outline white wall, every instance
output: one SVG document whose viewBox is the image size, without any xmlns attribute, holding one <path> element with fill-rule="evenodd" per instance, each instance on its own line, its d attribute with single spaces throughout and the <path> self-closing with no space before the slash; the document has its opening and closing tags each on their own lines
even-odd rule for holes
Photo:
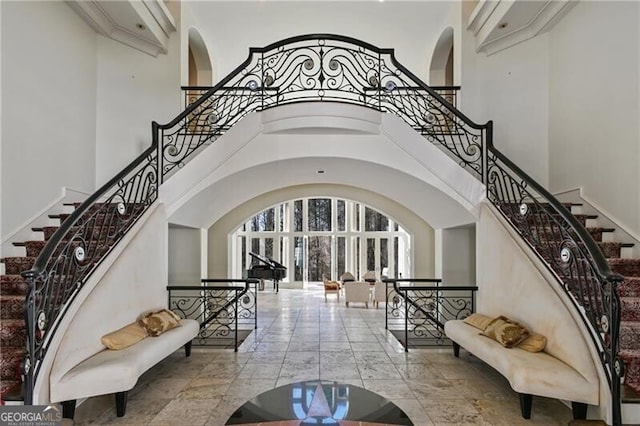
<svg viewBox="0 0 640 426">
<path fill-rule="evenodd" d="M 474 121 L 483 123 L 489 120 L 494 121 L 494 145 L 537 181 L 546 186 L 548 182 L 548 129 L 549 103 L 548 99 L 549 75 L 548 49 L 549 39 L 548 34 L 544 34 L 489 56 L 475 52 L 475 40 L 472 33 L 465 28 L 462 39 L 462 48 L 461 110 Z"/>
<path fill-rule="evenodd" d="M 562 191 L 582 187 L 584 196 L 598 208 L 636 235 L 640 232 L 640 133 L 639 128 L 640 100 L 640 2 L 579 2 L 551 32 L 550 55 L 550 132 L 550 186 L 553 191 Z"/>
<path fill-rule="evenodd" d="M 357 38 L 379 47 L 395 48 L 398 60 L 423 80 L 427 82 L 429 63 L 433 48 L 443 28 L 443 23 L 451 8 L 456 6 L 454 2 L 324 2 L 214 2 L 182 1 L 191 8 L 195 22 L 209 48 L 215 68 L 213 74 L 219 79 L 224 77 L 247 58 L 249 47 L 261 47 L 288 37 L 312 33 L 333 33 Z"/>
<path fill-rule="evenodd" d="M 173 226 L 170 225 L 168 233 L 169 237 L 168 252 L 168 279 L 169 285 L 199 285 L 201 277 L 201 229 Z"/>
<path fill-rule="evenodd" d="M 35 215 L 45 206 L 58 197 L 63 186 L 91 192 L 95 184 L 96 58 L 96 34 L 63 2 L 39 1 L 33 2 L 1 1 L 2 61 L 2 171 L 2 237 L 11 234 L 25 221 Z"/>
<path fill-rule="evenodd" d="M 443 285 L 451 286 L 460 285 L 476 285 L 476 248 L 475 225 L 462 227 L 452 228 L 442 230 L 442 275 Z"/>
<path fill-rule="evenodd" d="M 98 35 L 96 152 L 97 164 L 95 175 L 98 186 L 103 184 L 128 164 L 140 153 L 152 144 L 151 122 L 155 120 L 161 124 L 169 122 L 182 111 L 182 100 L 180 88 L 180 49 L 179 33 L 175 32 L 171 35 L 167 54 L 154 57 Z"/>
</svg>

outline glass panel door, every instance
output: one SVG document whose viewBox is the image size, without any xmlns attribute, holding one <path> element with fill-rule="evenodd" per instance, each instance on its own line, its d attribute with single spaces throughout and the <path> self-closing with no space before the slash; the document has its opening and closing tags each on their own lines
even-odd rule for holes
<svg viewBox="0 0 640 426">
<path fill-rule="evenodd" d="M 308 281 L 313 282 L 319 281 L 320 283 L 323 279 L 323 276 L 329 278 L 331 277 L 331 236 L 308 236 L 308 259 L 307 263 Z"/>
</svg>

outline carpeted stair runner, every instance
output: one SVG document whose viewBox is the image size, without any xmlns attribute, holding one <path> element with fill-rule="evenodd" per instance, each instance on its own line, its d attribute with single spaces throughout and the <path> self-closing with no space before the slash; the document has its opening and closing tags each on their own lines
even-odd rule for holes
<svg viewBox="0 0 640 426">
<path fill-rule="evenodd" d="M 20 366 L 23 361 L 26 343 L 26 334 L 24 305 L 28 286 L 19 274 L 30 269 L 47 242 L 60 226 L 45 226 L 37 228 L 32 228 L 32 232 L 41 233 L 42 239 L 12 243 L 17 247 L 24 247 L 25 256 L 7 257 L 0 260 L 4 265 L 4 275 L 0 275 L 0 390 L 0 396 L 3 406 L 6 400 L 19 400 L 21 385 L 21 371 Z M 117 205 L 107 206 L 101 203 L 96 203 L 75 223 L 86 225 L 83 229 L 82 240 L 90 243 L 86 249 L 86 257 L 94 261 L 82 266 L 89 267 L 95 266 L 96 260 L 104 256 L 121 233 L 125 232 L 115 214 L 108 214 L 117 212 Z M 54 220 L 59 220 L 61 225 L 69 216 L 69 212 L 48 216 Z M 144 204 L 131 204 L 127 207 L 134 210 L 143 208 Z M 135 213 L 131 210 L 123 214 L 117 213 L 121 219 Z M 60 292 L 54 292 L 61 302 L 65 295 Z M 65 204 L 75 209 L 80 203 Z M 71 233 L 82 228 L 71 227 Z M 95 212 L 102 208 L 101 213 Z M 73 241 L 72 246 L 77 245 Z"/>
<path fill-rule="evenodd" d="M 24 357 L 26 342 L 25 314 L 24 307 L 28 286 L 20 274 L 24 271 L 31 269 L 37 257 L 50 237 L 58 227 L 53 225 L 45 227 L 32 229 L 35 232 L 42 232 L 43 240 L 38 240 L 14 243 L 14 246 L 25 247 L 25 256 L 17 257 L 6 257 L 0 260 L 4 265 L 4 275 L 0 275 L 0 396 L 3 405 L 10 394 L 12 399 L 20 396 L 21 382 L 21 364 Z"/>
<path fill-rule="evenodd" d="M 3 405 L 5 394 L 14 393 L 19 389 L 21 381 L 21 374 L 20 367 L 24 354 L 26 342 L 26 331 L 24 317 L 24 302 L 27 291 L 27 285 L 20 275 L 12 274 L 0 275 L 0 345 L 1 349 L 0 354 L 0 393 Z"/>
<path fill-rule="evenodd" d="M 618 286 L 618 293 L 621 299 L 620 355 L 625 363 L 625 374 L 624 383 L 634 391 L 640 394 L 640 259 L 622 258 L 622 248 L 632 248 L 635 244 L 617 242 L 603 241 L 603 235 L 614 232 L 615 228 L 587 227 L 587 220 L 594 220 L 598 217 L 594 215 L 574 214 L 577 219 L 587 230 L 595 240 L 607 259 L 612 271 L 625 277 L 624 281 Z M 559 245 L 555 241 L 558 234 L 558 226 L 556 222 L 549 219 L 548 215 L 536 212 L 546 206 L 529 204 L 530 214 L 526 221 L 522 221 L 521 206 L 516 204 L 503 204 L 501 209 L 524 234 L 532 237 L 534 246 L 543 259 L 554 269 L 561 267 L 553 254 Z M 554 249 L 550 251 L 547 244 L 551 242 Z M 571 212 L 572 204 L 564 204 Z M 551 212 L 551 217 L 556 216 L 555 212 Z"/>
<path fill-rule="evenodd" d="M 635 392 L 640 393 L 640 259 L 610 258 L 608 260 L 613 272 L 623 275 L 626 279 L 619 287 L 619 294 L 621 301 L 621 313 L 622 321 L 620 331 L 620 355 L 625 363 L 625 376 L 624 381 L 626 385 L 632 388 Z"/>
</svg>

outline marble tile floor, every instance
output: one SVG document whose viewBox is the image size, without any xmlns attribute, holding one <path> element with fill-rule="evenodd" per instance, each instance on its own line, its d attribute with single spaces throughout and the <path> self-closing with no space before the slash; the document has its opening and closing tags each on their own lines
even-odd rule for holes
<svg viewBox="0 0 640 426">
<path fill-rule="evenodd" d="M 354 303 L 348 308 L 331 294 L 326 303 L 321 286 L 303 290 L 282 289 L 278 295 L 268 290 L 259 293 L 258 330 L 247 338 L 236 353 L 227 349 L 194 348 L 191 357 L 185 358 L 183 350 L 178 351 L 145 373 L 130 392 L 126 415 L 121 418 L 116 417 L 113 394 L 86 399 L 76 410 L 75 425 L 199 425 L 222 426 L 234 411 L 247 400 L 267 390 L 293 382 L 317 379 L 347 383 L 366 388 L 388 398 L 407 413 L 416 426 L 442 425 L 567 425 L 572 418 L 570 408 L 556 400 L 534 396 L 531 420 L 521 418 L 518 397 L 501 375 L 463 350 L 459 359 L 453 357 L 451 348 L 437 349 L 416 349 L 406 353 L 401 345 L 385 330 L 384 305 L 377 309 Z"/>
</svg>

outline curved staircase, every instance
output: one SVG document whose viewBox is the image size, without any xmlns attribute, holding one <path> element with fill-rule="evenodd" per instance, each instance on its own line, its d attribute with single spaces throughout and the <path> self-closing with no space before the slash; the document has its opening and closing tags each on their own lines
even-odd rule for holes
<svg viewBox="0 0 640 426">
<path fill-rule="evenodd" d="M 622 353 L 627 364 L 627 384 L 640 388 L 640 345 L 636 345 L 640 321 L 640 259 L 619 259 L 623 244 L 602 243 L 603 228 L 590 230 L 596 238 L 600 235 L 600 251 L 585 230 L 586 215 L 582 227 L 548 191 L 527 175 L 493 145 L 493 122 L 477 125 L 398 62 L 392 49 L 382 49 L 352 38 L 328 34 L 310 34 L 286 39 L 262 48 L 251 48 L 248 59 L 168 124 L 152 123 L 153 144 L 122 171 L 87 199 L 74 216 L 74 222 L 66 222 L 47 247 L 42 257 L 28 275 L 31 283 L 43 279 L 49 299 L 34 297 L 34 304 L 47 302 L 52 306 L 46 319 L 53 321 L 62 313 L 59 305 L 73 299 L 71 288 L 58 301 L 59 287 L 70 281 L 79 287 L 99 261 L 158 196 L 158 187 L 248 113 L 297 102 L 339 102 L 359 105 L 399 116 L 428 142 L 436 145 L 487 187 L 487 199 L 503 212 L 553 270 L 564 262 L 564 274 L 558 274 L 560 286 L 574 298 L 584 321 L 590 323 L 593 341 L 605 349 L 599 354 L 602 366 L 610 381 L 614 423 L 619 424 L 619 379 L 615 365 L 617 350 L 616 328 L 618 317 L 614 285 L 621 277 L 611 273 L 611 269 L 629 277 L 621 287 L 622 305 Z M 19 379 L 19 364 L 25 351 L 20 328 L 23 323 L 25 283 L 18 274 L 32 267 L 42 243 L 24 242 L 25 257 L 4 258 L 6 278 L 2 278 L 2 390 L 16 385 Z M 29 354 L 36 363 L 46 356 L 46 327 L 44 336 L 31 336 Z M 107 213 L 116 202 L 118 213 L 104 216 L 120 222 L 112 234 L 110 223 L 95 225 L 91 222 L 101 211 Z M 25 401 L 31 402 L 38 371 L 28 367 L 25 382 Z M 56 259 L 66 259 L 65 267 L 73 262 L 73 255 L 80 259 L 73 265 L 78 274 L 71 279 L 66 269 L 57 270 Z M 28 317 L 32 328 L 37 322 L 36 309 L 31 305 Z M 52 237 L 54 228 L 40 228 L 44 239 Z M 78 246 L 70 236 L 81 233 L 83 243 Z M 561 241 L 542 235 L 551 233 L 561 235 Z M 537 229 L 532 230 L 527 220 L 538 221 Z M 532 201 L 538 210 L 527 216 Z M 84 213 L 97 213 L 85 221 Z M 101 208 L 97 200 L 107 201 Z M 601 252 L 609 256 L 608 265 Z"/>
<path fill-rule="evenodd" d="M 31 228 L 34 236 L 40 235 L 42 239 L 19 242 L 13 242 L 14 247 L 24 247 L 24 256 L 17 256 L 5 257 L 0 260 L 4 265 L 4 274 L 0 275 L 0 396 L 2 405 L 16 401 L 22 401 L 21 370 L 21 364 L 24 359 L 26 344 L 25 307 L 25 301 L 28 290 L 28 286 L 21 273 L 32 268 L 37 257 L 44 247 L 47 241 L 60 226 L 47 226 Z M 68 213 L 48 216 L 53 220 L 59 220 L 60 224 L 68 217 Z M 72 203 L 64 206 L 76 207 L 79 203 Z"/>
</svg>

